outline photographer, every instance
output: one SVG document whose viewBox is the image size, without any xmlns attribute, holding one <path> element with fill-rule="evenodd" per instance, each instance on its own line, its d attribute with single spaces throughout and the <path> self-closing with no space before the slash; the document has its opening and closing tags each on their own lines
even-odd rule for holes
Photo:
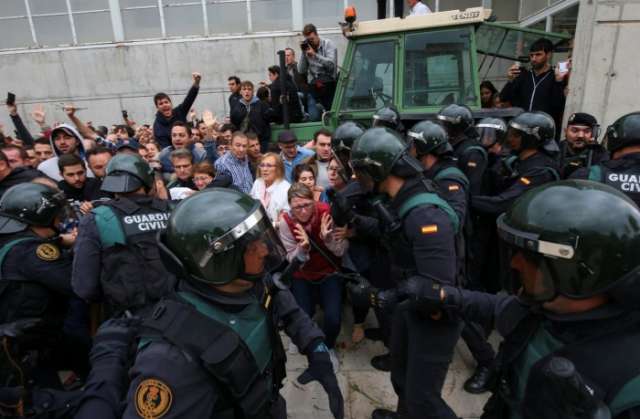
<svg viewBox="0 0 640 419">
<path fill-rule="evenodd" d="M 299 64 L 299 72 L 307 75 L 310 86 L 310 91 L 315 100 L 323 105 L 326 110 L 330 109 L 336 86 L 337 62 L 337 49 L 333 42 L 327 39 L 322 39 L 318 36 L 316 27 L 312 24 L 306 24 L 302 32 L 305 38 L 301 45 L 302 55 Z"/>
</svg>

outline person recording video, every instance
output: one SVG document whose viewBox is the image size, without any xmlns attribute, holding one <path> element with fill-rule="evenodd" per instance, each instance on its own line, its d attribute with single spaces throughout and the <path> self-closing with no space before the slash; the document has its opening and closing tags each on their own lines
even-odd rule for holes
<svg viewBox="0 0 640 419">
<path fill-rule="evenodd" d="M 312 24 L 308 24 L 304 26 L 302 33 L 306 39 L 300 45 L 302 52 L 299 64 L 299 73 L 306 74 L 310 87 L 310 91 L 316 102 L 321 103 L 326 111 L 330 109 L 336 87 L 337 63 L 337 48 L 333 42 L 328 39 L 319 37 L 316 27 Z"/>
</svg>

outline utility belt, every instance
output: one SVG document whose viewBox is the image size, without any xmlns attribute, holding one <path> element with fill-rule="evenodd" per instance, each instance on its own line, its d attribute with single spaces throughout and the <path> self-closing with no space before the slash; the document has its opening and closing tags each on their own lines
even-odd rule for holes
<svg viewBox="0 0 640 419">
<path fill-rule="evenodd" d="M 271 324 L 273 353 L 271 361 L 262 372 L 251 351 L 239 335 L 228 326 L 205 315 L 189 304 L 173 299 L 166 299 L 157 304 L 149 318 L 144 321 L 142 336 L 147 337 L 159 337 L 189 354 L 219 383 L 227 396 L 220 399 L 231 401 L 216 412 L 216 418 L 227 418 L 260 419 L 269 417 L 272 404 L 277 400 L 282 381 L 286 376 L 285 364 L 286 356 L 276 328 Z M 195 330 L 207 330 L 206 334 L 192 332 Z"/>
</svg>

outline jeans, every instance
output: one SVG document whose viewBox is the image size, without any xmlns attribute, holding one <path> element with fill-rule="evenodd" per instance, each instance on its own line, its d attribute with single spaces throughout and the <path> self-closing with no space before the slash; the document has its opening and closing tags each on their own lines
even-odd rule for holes
<svg viewBox="0 0 640 419">
<path fill-rule="evenodd" d="M 312 94 L 308 93 L 306 96 L 307 107 L 306 111 L 307 110 L 309 121 L 320 121 L 321 117 L 321 114 L 316 102 L 316 101 Z"/>
<path fill-rule="evenodd" d="M 294 279 L 291 287 L 291 291 L 300 307 L 305 311 L 310 318 L 314 317 L 316 304 L 320 304 L 324 314 L 322 329 L 326 337 L 325 343 L 329 349 L 334 348 L 341 325 L 342 291 L 343 285 L 341 280 L 338 276 L 332 275 L 328 275 L 324 280 L 317 282 L 313 282 L 300 279 Z"/>
</svg>

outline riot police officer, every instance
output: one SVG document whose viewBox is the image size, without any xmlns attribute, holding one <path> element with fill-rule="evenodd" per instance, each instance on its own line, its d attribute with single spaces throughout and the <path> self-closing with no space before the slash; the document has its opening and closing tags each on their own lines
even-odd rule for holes
<svg viewBox="0 0 640 419">
<path fill-rule="evenodd" d="M 555 159 L 548 154 L 546 148 L 550 148 L 554 145 L 555 123 L 549 115 L 540 111 L 535 112 L 525 112 L 512 119 L 508 124 L 507 141 L 512 155 L 510 159 L 504 160 L 504 175 L 497 193 L 493 195 L 474 196 L 471 203 L 472 209 L 481 213 L 498 215 L 507 210 L 514 200 L 528 190 L 548 182 L 559 180 L 558 168 Z"/>
<path fill-rule="evenodd" d="M 344 172 L 345 182 L 346 184 L 351 177 L 352 173 L 349 164 L 351 149 L 356 139 L 364 132 L 364 128 L 358 123 L 352 121 L 348 121 L 339 125 L 332 136 L 331 145 L 334 155 L 338 158 Z"/>
<path fill-rule="evenodd" d="M 561 174 L 563 178 L 568 178 L 576 170 L 583 167 L 590 167 L 608 159 L 608 154 L 602 145 L 598 143 L 599 125 L 595 117 L 587 113 L 574 113 L 568 119 L 565 131 L 565 140 L 560 142 L 560 164 Z"/>
<path fill-rule="evenodd" d="M 516 274 L 520 288 L 517 295 L 493 295 L 425 282 L 416 283 L 412 295 L 412 305 L 429 312 L 442 309 L 460 312 L 467 318 L 490 320 L 505 339 L 498 354 L 500 379 L 482 417 L 501 418 L 632 418 L 640 415 L 640 355 L 630 347 L 640 339 L 640 314 L 638 310 L 638 247 L 640 243 L 640 211 L 629 198 L 609 186 L 582 180 L 567 180 L 541 186 L 523 195 L 498 221 L 498 230 L 512 271 Z M 605 223 L 601 214 L 608 214 Z"/>
<path fill-rule="evenodd" d="M 286 332 L 309 361 L 309 367 L 297 380 L 303 384 L 311 380 L 318 380 L 329 395 L 330 408 L 336 418 L 343 418 L 343 402 L 322 333 L 298 306 L 289 290 L 283 286 L 267 286 L 268 272 L 285 260 L 285 250 L 260 203 L 243 193 L 228 189 L 214 188 L 196 194 L 180 203 L 170 217 L 166 230 L 160 234 L 159 243 L 165 260 L 178 277 L 177 292 L 156 305 L 151 316 L 143 323 L 143 332 L 134 364 L 130 372 L 131 379 L 124 418 L 152 417 L 175 418 L 287 418 L 284 403 L 278 392 L 285 374 L 285 356 L 277 329 L 278 322 L 282 322 Z"/>
<path fill-rule="evenodd" d="M 603 161 L 588 168 L 583 168 L 574 172 L 571 178 L 586 179 L 605 183 L 628 195 L 636 204 L 640 206 L 640 112 L 634 112 L 621 117 L 607 128 L 605 140 L 606 148 L 611 154 L 611 160 Z"/>
<path fill-rule="evenodd" d="M 106 175 L 101 187 L 103 191 L 114 193 L 116 198 L 92 210 L 90 214 L 81 219 L 78 238 L 76 242 L 72 284 L 77 295 L 88 301 L 103 301 L 107 303 L 109 314 L 113 315 L 126 310 L 137 310 L 151 305 L 174 288 L 175 278 L 163 266 L 154 234 L 166 227 L 170 210 L 168 202 L 155 197 L 153 169 L 137 154 L 118 154 L 110 160 L 106 170 Z"/>
<path fill-rule="evenodd" d="M 368 130 L 357 140 L 352 149 L 352 166 L 363 189 L 371 194 L 384 194 L 390 199 L 386 214 L 381 214 L 387 243 L 394 243 L 390 250 L 392 270 L 397 287 L 389 290 L 378 290 L 362 278 L 358 284 L 350 284 L 349 288 L 354 304 L 370 303 L 376 307 L 394 307 L 404 283 L 411 279 L 419 282 L 431 277 L 441 284 L 454 284 L 456 280 L 455 236 L 460 224 L 455 211 L 438 195 L 432 183 L 423 177 L 421 164 L 408 154 L 405 143 L 397 133 L 385 128 L 373 128 Z M 391 353 L 392 359 L 391 380 L 399 399 L 397 412 L 380 409 L 374 410 L 372 418 L 458 418 L 441 397 L 441 391 L 454 348 L 460 334 L 460 321 L 443 313 L 431 316 L 413 310 L 400 303 L 393 311 L 393 324 L 391 340 Z"/>
<path fill-rule="evenodd" d="M 478 143 L 477 136 L 473 126 L 474 122 L 473 116 L 471 110 L 465 105 L 452 104 L 445 107 L 439 111 L 437 118 L 445 128 L 448 134 L 449 141 L 453 148 L 455 157 L 457 158 L 459 167 L 465 174 L 470 181 L 469 191 L 472 196 L 478 195 L 481 191 L 483 175 L 487 165 L 487 154 L 484 148 Z"/>
<path fill-rule="evenodd" d="M 64 325 L 70 316 L 83 315 L 76 311 L 70 315 L 70 301 L 73 297 L 70 281 L 72 257 L 70 253 L 61 247 L 58 226 L 64 215 L 64 194 L 42 184 L 24 183 L 12 187 L 4 194 L 0 202 L 0 323 L 10 323 L 25 319 L 40 318 L 38 330 L 32 333 L 31 346 L 22 346 L 20 354 L 8 354 L 6 345 L 2 352 L 0 374 L 5 385 L 14 384 L 21 380 L 35 380 L 37 384 L 61 387 L 56 371 L 70 368 L 81 375 L 86 374 L 88 343 L 81 338 L 87 337 L 88 330 L 77 330 L 74 326 L 82 327 L 76 324 Z M 31 376 L 14 362 L 7 362 L 9 357 L 22 362 L 22 355 L 31 350 L 39 350 L 39 356 L 32 359 L 38 366 L 32 370 L 38 377 Z"/>
<path fill-rule="evenodd" d="M 457 162 L 453 156 L 453 150 L 448 141 L 447 133 L 442 126 L 430 121 L 423 121 L 413 126 L 407 135 L 410 145 L 411 154 L 419 158 L 425 167 L 425 176 L 435 181 L 439 188 L 439 193 L 451 206 L 456 212 L 462 223 L 461 233 L 456 236 L 456 253 L 458 261 L 458 267 L 459 283 L 465 283 L 467 259 L 466 242 L 473 239 L 470 229 L 465 227 L 468 222 L 469 182 L 467 178 L 457 166 Z M 465 382 L 464 388 L 471 393 L 479 393 L 485 390 L 486 383 L 490 378 L 490 367 L 493 362 L 495 354 L 492 347 L 487 341 L 485 332 L 481 326 L 473 323 L 466 323 L 462 333 L 462 337 L 468 346 L 478 365 L 477 369 L 471 378 Z"/>
<path fill-rule="evenodd" d="M 372 127 L 385 127 L 395 131 L 401 134 L 404 134 L 405 129 L 401 119 L 400 115 L 395 106 L 391 105 L 390 106 L 386 106 L 376 111 L 372 118 Z"/>
</svg>

